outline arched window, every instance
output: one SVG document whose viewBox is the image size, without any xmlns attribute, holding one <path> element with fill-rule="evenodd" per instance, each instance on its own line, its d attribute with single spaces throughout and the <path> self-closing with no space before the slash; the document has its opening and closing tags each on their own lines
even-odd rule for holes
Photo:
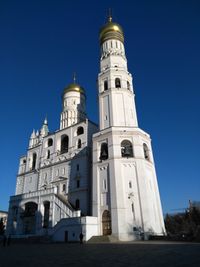
<svg viewBox="0 0 200 267">
<path fill-rule="evenodd" d="M 144 157 L 146 160 L 150 160 L 149 151 L 148 146 L 144 143 L 143 145 Z"/>
<path fill-rule="evenodd" d="M 108 81 L 106 79 L 104 82 L 104 91 L 108 90 Z"/>
<path fill-rule="evenodd" d="M 117 88 L 121 88 L 121 83 L 120 78 L 116 78 L 115 81 L 115 87 Z"/>
<path fill-rule="evenodd" d="M 122 157 L 133 157 L 133 152 L 132 143 L 128 140 L 123 140 L 121 143 L 121 153 Z"/>
<path fill-rule="evenodd" d="M 79 199 L 76 199 L 75 204 L 75 208 L 77 211 L 80 207 L 80 203 Z"/>
<path fill-rule="evenodd" d="M 35 170 L 36 166 L 36 164 L 37 154 L 35 153 L 33 153 L 32 164 L 32 170 Z"/>
<path fill-rule="evenodd" d="M 35 216 L 36 210 L 37 212 L 38 205 L 36 203 L 32 202 L 27 202 L 25 205 L 25 206 L 24 216 L 28 217 L 31 216 Z"/>
<path fill-rule="evenodd" d="M 104 160 L 108 159 L 108 144 L 106 143 L 102 143 L 101 146 L 100 156 L 100 160 Z"/>
<path fill-rule="evenodd" d="M 53 140 L 54 139 L 50 138 L 48 140 L 48 147 L 52 146 L 53 144 Z"/>
<path fill-rule="evenodd" d="M 67 191 L 66 190 L 66 186 L 67 185 L 63 184 L 63 192 Z"/>
<path fill-rule="evenodd" d="M 128 80 L 127 83 L 127 89 L 130 90 L 130 84 Z"/>
<path fill-rule="evenodd" d="M 51 158 L 50 157 L 50 150 L 48 150 L 47 153 L 47 159 Z"/>
<path fill-rule="evenodd" d="M 77 132 L 77 136 L 83 134 L 84 132 L 84 128 L 80 126 L 79 128 L 78 126 Z"/>
<path fill-rule="evenodd" d="M 61 138 L 61 153 L 67 153 L 68 152 L 69 140 L 68 136 L 66 135 L 62 135 Z"/>
<path fill-rule="evenodd" d="M 77 147 L 78 149 L 81 148 L 82 143 L 81 145 L 81 139 L 78 139 Z"/>
</svg>

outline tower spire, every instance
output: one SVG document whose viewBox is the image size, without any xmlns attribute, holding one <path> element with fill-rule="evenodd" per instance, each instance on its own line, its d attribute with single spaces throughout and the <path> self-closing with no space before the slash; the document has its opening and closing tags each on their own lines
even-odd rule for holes
<svg viewBox="0 0 200 267">
<path fill-rule="evenodd" d="M 73 75 L 73 82 L 76 83 L 76 72 L 74 72 Z"/>
<path fill-rule="evenodd" d="M 110 7 L 108 10 L 108 22 L 112 22 L 112 9 Z"/>
<path fill-rule="evenodd" d="M 48 135 L 49 131 L 48 126 L 47 115 L 44 120 L 43 124 L 40 131 L 40 135 L 43 137 Z"/>
<path fill-rule="evenodd" d="M 42 124 L 48 125 L 47 113 L 44 120 L 44 123 Z"/>
</svg>

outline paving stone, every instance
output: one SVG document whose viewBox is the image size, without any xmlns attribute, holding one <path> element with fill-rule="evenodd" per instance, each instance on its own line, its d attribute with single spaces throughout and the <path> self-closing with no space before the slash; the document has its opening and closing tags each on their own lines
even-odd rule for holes
<svg viewBox="0 0 200 267">
<path fill-rule="evenodd" d="M 178 266 L 183 267 L 187 266 L 194 267 L 200 267 L 200 243 L 189 243 L 167 242 L 159 242 L 148 241 L 144 242 L 137 242 L 135 243 L 131 242 L 123 243 L 119 242 L 115 243 L 106 243 L 84 244 L 82 245 L 78 243 L 70 244 L 12 244 L 8 247 L 3 247 L 1 244 L 0 251 L 0 267 L 9 267 L 13 266 L 22 267 L 54 267 L 64 266 L 68 267 L 87 266 L 87 267 L 94 266 L 105 267 L 110 266 L 115 267 L 130 266 L 145 267 L 149 266 L 156 267 L 176 267 Z"/>
</svg>

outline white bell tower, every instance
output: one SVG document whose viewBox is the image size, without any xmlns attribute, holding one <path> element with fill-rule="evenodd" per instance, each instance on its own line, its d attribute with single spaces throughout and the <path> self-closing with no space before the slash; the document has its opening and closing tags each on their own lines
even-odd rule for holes
<svg viewBox="0 0 200 267">
<path fill-rule="evenodd" d="M 99 117 L 100 125 L 100 130 L 113 126 L 138 127 L 135 105 L 134 98 L 134 93 L 132 81 L 132 75 L 128 72 L 124 46 L 124 37 L 122 29 L 120 25 L 111 23 L 113 18 L 109 17 L 109 21 L 102 29 L 100 33 L 101 56 L 100 65 L 100 72 L 98 78 L 99 97 L 100 119 Z"/>
<path fill-rule="evenodd" d="M 163 219 L 161 204 L 156 175 L 150 137 L 147 133 L 140 129 L 138 125 L 135 104 L 135 96 L 132 81 L 132 75 L 128 72 L 127 63 L 124 46 L 124 36 L 123 31 L 120 25 L 113 22 L 110 15 L 107 23 L 100 29 L 100 44 L 101 48 L 100 71 L 98 78 L 99 108 L 99 113 L 100 131 L 93 135 L 93 203 L 92 202 L 93 216 L 98 217 L 99 235 L 112 235 L 121 240 L 131 240 L 147 238 L 152 234 L 157 235 L 161 235 L 165 234 L 165 229 Z"/>
<path fill-rule="evenodd" d="M 84 89 L 78 84 L 76 82 L 75 75 L 74 78 L 74 83 L 69 84 L 66 88 L 65 86 L 62 97 L 62 106 L 63 108 L 60 119 L 60 129 L 63 129 L 68 127 L 74 124 L 78 123 L 82 121 L 86 118 L 85 103 L 86 98 Z"/>
</svg>

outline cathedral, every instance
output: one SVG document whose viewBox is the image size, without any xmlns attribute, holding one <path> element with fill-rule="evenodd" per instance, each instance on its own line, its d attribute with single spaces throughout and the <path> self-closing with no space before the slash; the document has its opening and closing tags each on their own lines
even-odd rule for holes
<svg viewBox="0 0 200 267">
<path fill-rule="evenodd" d="M 60 128 L 54 132 L 49 132 L 47 119 L 43 121 L 40 131 L 33 131 L 30 137 L 27 153 L 20 158 L 17 178 L 15 195 L 10 197 L 7 233 L 13 237 L 19 238 L 33 236 L 48 236 L 54 241 L 78 241 L 80 233 L 83 233 L 85 242 L 94 236 L 108 236 L 116 240 L 126 241 L 148 239 L 150 235 L 165 235 L 165 229 L 151 143 L 149 134 L 140 129 L 138 125 L 135 103 L 135 96 L 131 74 L 128 70 L 124 44 L 124 35 L 122 27 L 118 24 L 113 22 L 110 15 L 107 22 L 100 30 L 99 37 L 101 53 L 100 62 L 100 70 L 98 77 L 99 127 L 87 118 L 85 104 L 86 94 L 84 89 L 81 85 L 77 84 L 75 78 L 73 83 L 65 87 L 62 94 L 62 111 L 60 117 Z"/>
</svg>

